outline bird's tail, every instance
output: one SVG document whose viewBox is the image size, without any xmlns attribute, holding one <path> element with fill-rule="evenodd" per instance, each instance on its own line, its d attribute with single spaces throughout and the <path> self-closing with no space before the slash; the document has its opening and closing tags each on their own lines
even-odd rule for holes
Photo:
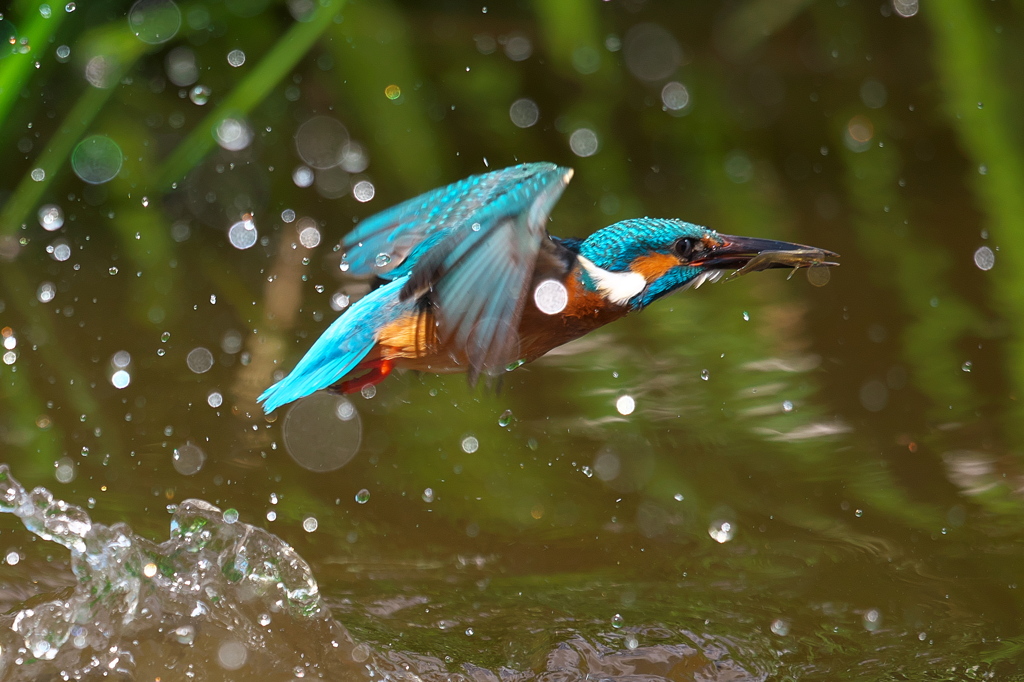
<svg viewBox="0 0 1024 682">
<path fill-rule="evenodd" d="M 332 323 L 307 352 L 288 375 L 262 393 L 257 400 L 262 404 L 264 412 L 268 414 L 277 408 L 335 384 L 356 367 L 374 347 L 379 329 L 399 316 L 408 305 L 399 301 L 399 292 L 406 278 L 401 278 L 371 292 Z"/>
</svg>

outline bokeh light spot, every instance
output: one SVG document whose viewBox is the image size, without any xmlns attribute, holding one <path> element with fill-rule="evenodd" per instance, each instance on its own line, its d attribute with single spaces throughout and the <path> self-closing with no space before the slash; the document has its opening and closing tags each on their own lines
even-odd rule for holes
<svg viewBox="0 0 1024 682">
<path fill-rule="evenodd" d="M 247 249 L 255 245 L 258 238 L 258 232 L 252 220 L 243 220 L 232 224 L 228 230 L 228 238 L 230 243 L 236 248 L 242 250 Z"/>
<path fill-rule="evenodd" d="M 97 185 L 108 182 L 118 175 L 123 163 L 123 154 L 118 144 L 108 137 L 101 135 L 94 135 L 83 140 L 75 148 L 71 157 L 72 168 L 77 176 L 86 183 Z"/>
<path fill-rule="evenodd" d="M 326 116 L 314 116 L 300 125 L 294 136 L 296 151 L 305 164 L 315 169 L 326 169 L 335 167 L 341 163 L 345 147 L 349 140 L 348 131 L 342 123 L 334 118 Z"/>
<path fill-rule="evenodd" d="M 346 398 L 325 393 L 316 393 L 295 404 L 288 412 L 282 424 L 283 439 L 286 450 L 295 462 L 309 471 L 320 472 L 333 471 L 347 464 L 357 453 L 361 444 L 362 427 L 360 415 L 353 404 Z"/>
<path fill-rule="evenodd" d="M 643 81 L 656 82 L 671 76 L 682 62 L 683 56 L 682 50 L 677 40 L 662 26 L 652 23 L 641 23 L 630 28 L 626 33 L 623 50 L 626 66 L 635 77 Z"/>
<path fill-rule="evenodd" d="M 974 252 L 973 259 L 976 266 L 983 271 L 991 270 L 994 266 L 995 262 L 995 252 L 989 247 L 983 245 Z"/>
<path fill-rule="evenodd" d="M 526 98 L 520 98 L 510 106 L 509 115 L 513 124 L 520 128 L 527 128 L 536 124 L 539 118 L 539 109 L 536 103 L 532 99 Z"/>
<path fill-rule="evenodd" d="M 172 459 L 172 463 L 176 471 L 182 475 L 189 476 L 196 474 L 202 469 L 206 459 L 206 455 L 204 451 L 196 445 L 190 442 L 188 442 L 173 451 Z"/>
<path fill-rule="evenodd" d="M 592 130 L 588 128 L 579 128 L 571 134 L 569 142 L 571 150 L 577 155 L 581 157 L 587 157 L 595 155 L 599 148 L 599 140 L 596 133 Z"/>
<path fill-rule="evenodd" d="M 212 353 L 206 347 L 198 347 L 191 350 L 188 354 L 186 359 L 187 365 L 193 373 L 200 374 L 207 372 L 213 367 L 214 361 Z"/>
<path fill-rule="evenodd" d="M 535 289 L 533 297 L 536 307 L 542 312 L 549 315 L 553 315 L 559 313 L 566 308 L 568 301 L 568 292 L 565 286 L 559 281 L 552 279 L 542 281 Z"/>
<path fill-rule="evenodd" d="M 128 21 L 133 34 L 145 43 L 152 44 L 160 44 L 168 41 L 174 37 L 181 25 L 181 12 L 177 5 L 171 0 L 138 0 L 130 9 L 128 15 Z"/>
</svg>

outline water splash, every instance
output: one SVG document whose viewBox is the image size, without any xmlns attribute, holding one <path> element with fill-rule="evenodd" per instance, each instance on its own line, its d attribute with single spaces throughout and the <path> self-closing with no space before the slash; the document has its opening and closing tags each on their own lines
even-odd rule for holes
<svg viewBox="0 0 1024 682">
<path fill-rule="evenodd" d="M 13 478 L 6 464 L 0 465 L 0 512 L 16 515 L 30 531 L 71 551 L 71 568 L 77 581 L 73 593 L 62 592 L 51 601 L 37 598 L 0 618 L 0 677 L 6 680 L 53 679 L 66 672 L 77 680 L 117 672 L 127 678 L 152 678 L 149 668 L 160 665 L 195 671 L 198 661 L 216 661 L 226 641 L 243 648 L 245 668 L 278 677 L 304 670 L 337 679 L 351 676 L 350 639 L 325 606 L 309 565 L 288 545 L 267 531 L 241 522 L 226 524 L 222 510 L 202 500 L 188 500 L 180 504 L 172 517 L 170 539 L 158 544 L 136 535 L 126 524 L 103 525 L 92 521 L 85 510 L 57 499 L 43 487 L 29 492 Z M 270 612 L 279 630 L 269 639 L 261 622 Z M 224 669 L 200 675 L 192 679 L 222 679 Z"/>
</svg>

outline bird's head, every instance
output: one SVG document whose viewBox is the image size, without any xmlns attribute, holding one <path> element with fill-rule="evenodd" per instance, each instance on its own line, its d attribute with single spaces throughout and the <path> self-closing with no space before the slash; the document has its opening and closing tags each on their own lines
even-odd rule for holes
<svg viewBox="0 0 1024 682">
<path fill-rule="evenodd" d="M 837 254 L 817 248 L 773 240 L 722 235 L 713 230 L 677 219 L 644 219 L 625 220 L 597 231 L 580 244 L 579 253 L 583 285 L 603 295 L 609 302 L 637 310 L 674 291 L 719 279 L 730 270 L 744 272 L 776 267 L 805 267 L 813 265 L 835 265 L 827 260 Z"/>
</svg>

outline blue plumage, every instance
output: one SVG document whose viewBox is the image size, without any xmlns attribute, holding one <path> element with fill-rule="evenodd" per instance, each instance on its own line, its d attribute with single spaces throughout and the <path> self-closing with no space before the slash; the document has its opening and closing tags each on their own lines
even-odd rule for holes
<svg viewBox="0 0 1024 682">
<path fill-rule="evenodd" d="M 580 254 L 589 259 L 601 268 L 615 272 L 626 272 L 636 258 L 651 253 L 668 253 L 677 240 L 683 238 L 699 239 L 717 233 L 707 228 L 677 219 L 661 219 L 643 218 L 624 220 L 597 231 L 584 240 L 579 247 Z"/>
<path fill-rule="evenodd" d="M 362 221 L 343 241 L 343 266 L 352 276 L 376 276 L 387 282 L 354 304 L 326 330 L 289 374 L 258 397 L 266 413 L 325 387 L 346 393 L 381 381 L 396 366 L 436 372 L 466 371 L 472 381 L 480 374 L 499 374 L 507 366 L 529 360 L 681 288 L 719 278 L 726 269 L 758 270 L 773 267 L 801 267 L 826 264 L 830 252 L 789 243 L 730 236 L 677 219 L 632 219 L 601 229 L 584 240 L 549 237 L 545 221 L 573 173 L 552 163 L 530 163 L 473 176 L 405 202 Z M 363 377 L 342 381 L 348 374 L 369 369 Z"/>
<path fill-rule="evenodd" d="M 378 328 L 412 311 L 416 305 L 413 301 L 400 301 L 399 292 L 405 282 L 404 278 L 389 283 L 371 292 L 329 326 L 286 377 L 263 392 L 258 399 L 266 413 L 286 404 L 336 384 L 365 358 L 376 342 Z"/>
</svg>

